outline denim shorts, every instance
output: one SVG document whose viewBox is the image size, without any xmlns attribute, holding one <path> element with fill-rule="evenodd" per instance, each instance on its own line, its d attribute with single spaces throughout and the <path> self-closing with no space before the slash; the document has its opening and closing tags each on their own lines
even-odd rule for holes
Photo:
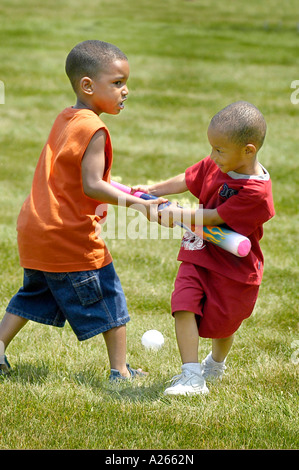
<svg viewBox="0 0 299 470">
<path fill-rule="evenodd" d="M 7 312 L 41 323 L 59 327 L 64 327 L 66 319 L 80 342 L 110 329 L 126 324 L 130 319 L 127 309 L 126 299 L 112 262 L 106 266 L 97 270 L 77 272 L 60 273 L 46 272 L 29 269 L 24 269 L 24 280 L 23 285 L 11 300 L 7 308 Z"/>
</svg>

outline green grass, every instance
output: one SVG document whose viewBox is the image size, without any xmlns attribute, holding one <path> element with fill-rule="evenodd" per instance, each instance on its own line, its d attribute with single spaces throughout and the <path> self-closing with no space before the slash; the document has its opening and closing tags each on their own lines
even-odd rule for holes
<svg viewBox="0 0 299 470">
<path fill-rule="evenodd" d="M 10 378 L 1 378 L 0 449 L 298 449 L 298 367 L 296 359 L 298 348 L 298 168 L 297 147 L 299 105 L 291 104 L 291 82 L 299 78 L 297 1 L 289 0 L 286 4 L 277 0 L 242 2 L 235 1 L 131 0 L 102 0 L 96 6 L 77 0 L 49 1 L 41 3 L 36 0 L 11 0 L 0 5 L 0 79 L 5 85 L 5 104 L 0 106 L 0 195 L 0 299 L 2 316 L 9 300 L 21 283 L 22 273 L 18 263 L 15 224 L 21 205 L 29 190 L 35 165 L 53 120 L 61 109 L 74 103 L 74 97 L 64 73 L 64 57 L 78 41 L 97 38 L 117 44 L 128 55 L 131 67 L 130 96 L 125 110 L 119 117 L 103 116 L 112 134 L 114 149 L 113 176 L 119 176 L 127 184 L 161 180 L 177 174 L 209 152 L 206 131 L 211 116 L 230 102 L 240 99 L 251 101 L 261 109 L 268 123 L 267 139 L 259 158 L 271 173 L 277 216 L 266 225 L 262 245 L 266 261 L 264 278 L 254 315 L 244 323 L 238 333 L 228 361 L 227 374 L 221 384 L 211 386 L 209 396 L 171 399 L 163 396 L 166 381 L 179 371 L 180 361 L 175 339 L 173 320 L 170 315 L 170 297 L 177 268 L 178 240 L 108 240 L 125 291 L 132 320 L 128 326 L 128 362 L 151 371 L 148 380 L 116 388 L 109 385 L 107 352 L 101 336 L 79 344 L 68 325 L 62 330 L 29 323 L 9 347 L 8 354 L 14 370 Z M 163 331 L 166 346 L 158 353 L 145 351 L 139 342 L 143 331 L 152 328 Z M 209 339 L 200 342 L 199 358 L 203 358 L 210 349 Z M 192 203 L 194 198 L 183 195 Z"/>
</svg>

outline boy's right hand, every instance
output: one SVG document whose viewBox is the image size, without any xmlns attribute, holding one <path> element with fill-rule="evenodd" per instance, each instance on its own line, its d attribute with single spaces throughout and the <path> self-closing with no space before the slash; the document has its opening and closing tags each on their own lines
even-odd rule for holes
<svg viewBox="0 0 299 470">
<path fill-rule="evenodd" d="M 156 199 L 153 199 L 143 200 L 143 203 L 146 209 L 146 216 L 149 221 L 159 223 L 160 225 L 164 225 L 161 220 L 161 218 L 159 215 L 159 205 L 167 203 L 168 201 L 166 198 L 160 197 Z"/>
<path fill-rule="evenodd" d="M 159 205 L 163 204 L 168 203 L 168 199 L 161 197 L 159 197 L 156 199 L 147 200 L 148 207 L 147 210 L 147 219 L 151 222 L 156 222 L 163 226 L 173 228 L 175 225 L 175 221 L 172 219 L 175 214 L 177 218 L 181 216 L 181 211 L 176 204 L 172 203 L 168 205 L 165 209 L 159 208 Z M 152 194 L 151 187 L 150 185 L 136 185 L 131 188 L 131 194 L 134 194 L 137 190 L 146 194 Z"/>
<path fill-rule="evenodd" d="M 156 222 L 167 227 L 172 226 L 162 220 L 161 221 L 161 217 L 158 212 L 159 210 L 159 205 L 163 204 L 168 203 L 168 199 L 167 199 L 163 197 L 158 197 L 154 199 L 148 199 L 144 205 L 145 205 L 147 212 L 146 216 L 149 221 L 152 222 Z M 131 193 L 133 196 L 136 191 L 141 192 L 147 194 L 151 194 L 151 186 L 149 185 L 136 185 L 131 188 Z"/>
<path fill-rule="evenodd" d="M 164 226 L 173 228 L 176 224 L 176 222 L 182 222 L 182 208 L 175 203 L 168 204 L 165 208 L 158 210 L 159 223 Z"/>
</svg>

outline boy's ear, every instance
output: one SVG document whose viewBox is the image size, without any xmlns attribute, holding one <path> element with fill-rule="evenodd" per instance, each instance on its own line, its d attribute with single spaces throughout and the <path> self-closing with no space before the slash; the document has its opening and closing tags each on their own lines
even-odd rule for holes
<svg viewBox="0 0 299 470">
<path fill-rule="evenodd" d="M 86 94 L 91 95 L 93 94 L 93 80 L 90 78 L 86 76 L 87 77 L 82 77 L 80 81 L 80 87 L 82 91 Z"/>
<path fill-rule="evenodd" d="M 253 144 L 247 144 L 245 147 L 245 152 L 248 157 L 254 156 L 257 152 L 257 149 L 255 145 Z"/>
</svg>

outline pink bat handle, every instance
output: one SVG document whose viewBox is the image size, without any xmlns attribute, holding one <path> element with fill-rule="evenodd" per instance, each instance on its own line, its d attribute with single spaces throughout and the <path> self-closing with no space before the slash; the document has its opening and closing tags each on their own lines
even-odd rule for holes
<svg viewBox="0 0 299 470">
<path fill-rule="evenodd" d="M 111 183 L 112 185 L 120 190 L 125 193 L 134 195 L 136 197 L 140 197 L 143 193 L 139 191 L 137 191 L 133 193 L 131 191 L 133 190 L 130 187 L 114 181 L 111 181 Z"/>
</svg>

